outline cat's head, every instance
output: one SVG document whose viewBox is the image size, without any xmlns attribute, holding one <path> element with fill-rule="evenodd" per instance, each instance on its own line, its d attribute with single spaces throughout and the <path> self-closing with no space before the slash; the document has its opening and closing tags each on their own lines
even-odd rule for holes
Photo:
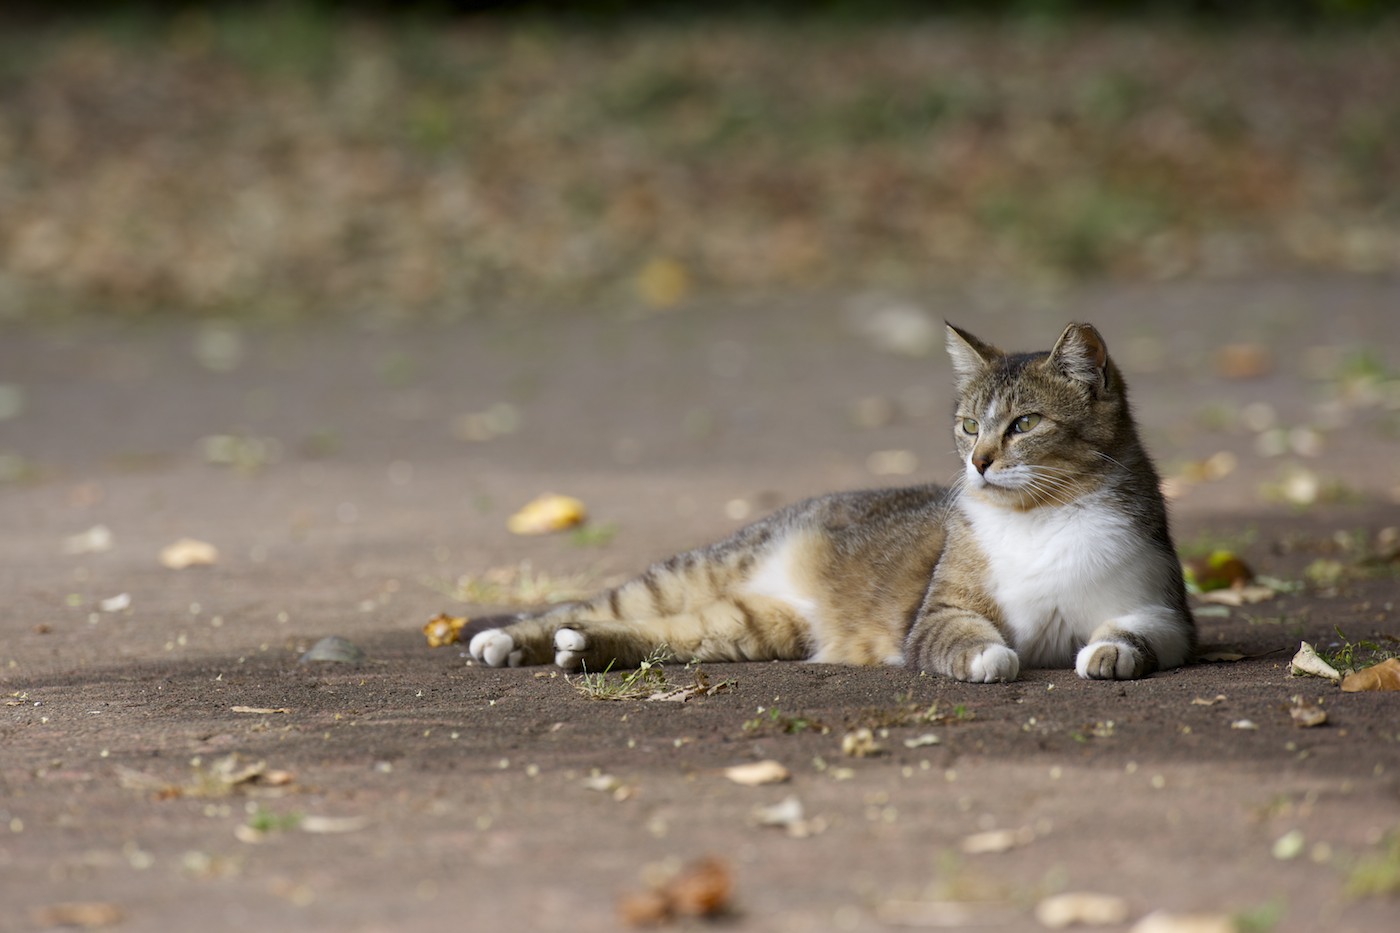
<svg viewBox="0 0 1400 933">
<path fill-rule="evenodd" d="M 1104 477 L 1121 464 L 1116 456 L 1133 433 L 1121 377 L 1100 334 L 1092 325 L 1075 323 L 1068 326 L 1049 352 L 1008 354 L 949 324 L 946 341 L 957 379 L 958 398 L 952 428 L 964 466 L 967 490 L 981 499 L 1018 510 L 1068 503 L 1100 486 Z"/>
</svg>

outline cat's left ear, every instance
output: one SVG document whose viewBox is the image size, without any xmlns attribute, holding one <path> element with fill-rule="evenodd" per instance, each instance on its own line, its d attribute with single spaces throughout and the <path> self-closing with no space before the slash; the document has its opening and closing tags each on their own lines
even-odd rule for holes
<svg viewBox="0 0 1400 933">
<path fill-rule="evenodd" d="M 1110 375 L 1108 355 L 1105 341 L 1093 325 L 1085 323 L 1071 323 L 1062 334 L 1049 356 L 1049 363 L 1066 377 L 1084 384 L 1097 394 L 1110 388 Z"/>
</svg>

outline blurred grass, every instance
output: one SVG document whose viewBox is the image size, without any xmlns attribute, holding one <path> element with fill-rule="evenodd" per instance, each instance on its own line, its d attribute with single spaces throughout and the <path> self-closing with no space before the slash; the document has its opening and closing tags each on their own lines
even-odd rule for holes
<svg viewBox="0 0 1400 933">
<path fill-rule="evenodd" d="M 538 19 L 363 18 L 290 2 L 267 7 L 198 9 L 168 18 L 115 13 L 39 30 L 0 27 L 0 319 L 86 312 L 114 314 L 463 316 L 505 306 L 669 304 L 698 291 L 801 288 L 919 288 L 930 284 L 1236 274 L 1301 267 L 1371 272 L 1400 270 L 1400 28 L 1392 24 L 1308 34 L 1260 25 L 1210 32 L 1170 22 L 994 22 L 972 19 L 620 21 L 595 29 Z M 657 267 L 668 271 L 668 288 L 649 287 Z"/>
</svg>

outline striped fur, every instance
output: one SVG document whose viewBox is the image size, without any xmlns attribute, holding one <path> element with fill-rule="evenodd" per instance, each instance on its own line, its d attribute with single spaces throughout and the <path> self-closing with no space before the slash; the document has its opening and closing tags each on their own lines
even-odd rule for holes
<svg viewBox="0 0 1400 933">
<path fill-rule="evenodd" d="M 1155 472 L 1137 437 L 1122 381 L 1097 330 L 1076 323 L 1048 353 L 1008 355 L 951 326 L 947 337 L 960 392 L 953 428 L 965 466 L 952 487 L 924 486 L 832 494 L 790 505 L 715 544 L 673 556 L 623 584 L 584 601 L 491 621 L 470 640 L 473 657 L 493 666 L 555 663 L 566 669 L 632 667 L 661 648 L 678 660 L 717 661 L 796 659 L 862 665 L 896 662 L 965 681 L 1013 681 L 1023 666 L 1074 667 L 1087 679 L 1129 679 L 1184 663 L 1194 643 L 1194 630 Z"/>
</svg>

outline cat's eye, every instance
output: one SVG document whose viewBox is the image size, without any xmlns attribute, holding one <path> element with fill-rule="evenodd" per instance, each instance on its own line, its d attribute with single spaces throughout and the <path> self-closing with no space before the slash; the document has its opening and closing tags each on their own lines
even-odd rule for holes
<svg viewBox="0 0 1400 933">
<path fill-rule="evenodd" d="M 1012 433 L 1018 434 L 1025 433 L 1033 429 L 1041 422 L 1042 418 L 1041 414 L 1028 414 L 1020 417 L 1015 420 L 1012 425 Z"/>
<path fill-rule="evenodd" d="M 979 430 L 979 425 L 978 421 L 972 418 L 964 418 L 961 423 L 962 430 L 969 435 L 976 435 Z"/>
</svg>

